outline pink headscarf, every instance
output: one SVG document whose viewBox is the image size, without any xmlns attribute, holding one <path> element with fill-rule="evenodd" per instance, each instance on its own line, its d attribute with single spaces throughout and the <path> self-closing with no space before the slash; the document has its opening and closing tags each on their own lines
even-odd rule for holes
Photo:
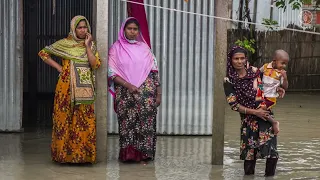
<svg viewBox="0 0 320 180">
<path fill-rule="evenodd" d="M 144 82 L 148 76 L 151 71 L 154 64 L 153 55 L 149 47 L 140 32 L 135 43 L 130 43 L 125 36 L 124 28 L 127 21 L 131 19 L 136 19 L 131 17 L 125 20 L 122 25 L 120 30 L 118 39 L 112 46 L 109 51 L 109 67 L 114 73 L 133 85 L 139 88 Z"/>
</svg>

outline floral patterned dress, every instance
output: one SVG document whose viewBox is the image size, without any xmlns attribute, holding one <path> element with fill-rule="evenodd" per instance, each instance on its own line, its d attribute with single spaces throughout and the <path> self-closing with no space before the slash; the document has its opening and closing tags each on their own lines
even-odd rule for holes
<svg viewBox="0 0 320 180">
<path fill-rule="evenodd" d="M 51 149 L 52 160 L 61 163 L 96 163 L 96 121 L 94 111 L 94 105 L 92 104 L 71 105 L 70 84 L 70 60 L 63 59 L 62 63 L 63 71 L 59 76 L 58 82 L 56 86 L 54 101 L 53 118 L 53 127 Z M 46 51 L 42 50 L 38 54 L 44 62 L 48 59 L 49 55 Z M 96 53 L 96 64 L 93 69 L 99 68 L 100 64 L 100 59 L 98 53 Z"/>
<path fill-rule="evenodd" d="M 257 117 L 258 116 L 250 115 L 240 114 L 241 118 L 241 122 L 240 135 L 241 135 L 240 158 L 242 160 L 253 160 L 267 158 L 278 158 L 277 145 L 277 136 L 273 134 L 272 124 Z M 225 78 L 224 87 L 225 92 L 227 100 L 233 111 L 238 111 L 240 105 L 244 106 L 248 108 L 258 108 L 264 104 L 263 91 L 262 84 L 260 76 L 257 76 L 253 81 L 253 90 L 247 88 L 252 86 L 246 86 L 246 82 L 252 82 L 252 81 L 246 81 L 244 80 L 242 85 L 235 87 L 234 84 L 229 81 L 229 78 Z M 243 88 L 249 92 L 255 92 L 256 95 L 254 104 L 247 103 L 244 97 L 238 93 L 237 88 Z"/>
<path fill-rule="evenodd" d="M 133 94 L 129 92 L 129 90 L 119 85 L 115 85 L 116 94 L 115 103 L 115 109 L 117 113 L 118 118 L 119 130 L 119 143 L 120 147 L 119 158 L 122 161 L 132 161 L 153 160 L 155 155 L 156 147 L 156 122 L 157 110 L 156 99 L 157 95 L 156 88 L 160 85 L 159 81 L 158 72 L 151 72 L 143 84 L 139 87 L 140 93 L 138 94 Z"/>
</svg>

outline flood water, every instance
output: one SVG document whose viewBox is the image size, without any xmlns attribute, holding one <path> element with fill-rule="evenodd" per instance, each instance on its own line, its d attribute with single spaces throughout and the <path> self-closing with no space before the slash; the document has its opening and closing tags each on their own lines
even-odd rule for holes
<svg viewBox="0 0 320 180">
<path fill-rule="evenodd" d="M 159 136 L 158 139 L 156 161 L 145 166 L 138 164 L 125 164 L 119 163 L 117 159 L 118 153 L 118 136 L 108 136 L 108 154 L 107 163 L 103 162 L 93 165 L 71 166 L 54 164 L 50 160 L 50 139 L 51 131 L 44 129 L 39 129 L 33 132 L 28 132 L 21 134 L 0 134 L 0 180 L 62 180 L 66 179 L 71 180 L 77 179 L 82 180 L 156 180 L 236 180 L 249 179 L 260 180 L 264 179 L 303 180 L 320 179 L 320 95 L 290 94 L 278 103 L 275 109 L 276 119 L 280 121 L 280 126 L 281 130 L 278 141 L 280 157 L 276 176 L 272 178 L 263 178 L 265 165 L 263 160 L 258 161 L 255 176 L 243 176 L 243 161 L 239 161 L 239 130 L 240 124 L 239 115 L 231 110 L 227 107 L 226 115 L 225 134 L 225 153 L 223 166 L 211 166 L 211 137 L 175 137 Z"/>
</svg>

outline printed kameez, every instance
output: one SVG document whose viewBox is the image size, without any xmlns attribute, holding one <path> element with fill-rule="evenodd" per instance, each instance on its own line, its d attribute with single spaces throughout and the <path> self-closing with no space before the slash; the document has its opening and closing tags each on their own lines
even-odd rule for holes
<svg viewBox="0 0 320 180">
<path fill-rule="evenodd" d="M 244 161 L 244 169 L 245 175 L 251 175 L 255 173 L 256 159 L 267 159 L 266 163 L 265 176 L 274 176 L 278 159 L 277 144 L 277 137 L 273 131 L 272 124 L 268 121 L 266 121 L 254 115 L 243 113 L 245 114 L 240 113 L 241 120 L 240 137 L 241 140 L 240 145 L 240 159 Z M 239 111 L 240 106 L 251 109 L 257 109 L 266 106 L 264 98 L 263 85 L 260 77 L 261 73 L 256 67 L 248 67 L 247 60 L 243 61 L 246 74 L 244 77 L 240 77 L 237 71 L 232 64 L 232 58 L 237 53 L 243 53 L 246 57 L 247 52 L 242 48 L 238 46 L 234 46 L 228 54 L 227 59 L 227 76 L 224 80 L 224 88 L 227 101 L 231 107 L 232 110 Z M 240 59 L 235 59 L 235 60 L 239 66 Z"/>
<path fill-rule="evenodd" d="M 92 45 L 92 50 L 95 54 L 96 58 L 96 64 L 90 67 L 86 54 L 84 42 L 76 39 L 74 31 L 78 23 L 82 20 L 86 20 L 87 24 L 90 28 L 88 21 L 82 16 L 76 16 L 71 23 L 71 31 L 68 37 L 53 44 L 45 48 L 39 52 L 39 55 L 44 62 L 52 55 L 55 55 L 62 58 L 62 71 L 59 76 L 55 91 L 53 115 L 53 120 L 51 150 L 51 156 L 53 161 L 61 163 L 96 163 L 96 122 L 93 103 L 94 99 L 94 78 L 92 70 L 100 67 L 100 59 L 98 53 L 95 49 L 95 44 Z"/>
<path fill-rule="evenodd" d="M 114 98 L 114 107 L 117 114 L 119 129 L 119 143 L 120 149 L 119 156 L 119 160 L 124 162 L 129 161 L 143 161 L 154 160 L 156 149 L 156 126 L 157 106 L 156 102 L 157 94 L 157 89 L 160 85 L 157 62 L 149 47 L 145 42 L 141 34 L 138 36 L 137 40 L 129 41 L 124 34 L 124 27 L 126 22 L 124 22 L 119 33 L 119 40 L 113 44 L 109 52 L 109 68 L 108 72 L 110 91 Z M 118 76 L 124 79 L 125 81 L 134 85 L 139 89 L 139 93 L 134 94 L 121 85 L 115 84 L 113 80 Z"/>
</svg>

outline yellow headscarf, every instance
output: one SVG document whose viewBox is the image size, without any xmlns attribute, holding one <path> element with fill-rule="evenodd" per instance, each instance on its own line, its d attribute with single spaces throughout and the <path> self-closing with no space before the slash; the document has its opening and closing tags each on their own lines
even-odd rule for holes
<svg viewBox="0 0 320 180">
<path fill-rule="evenodd" d="M 85 20 L 88 27 L 88 32 L 91 33 L 90 25 L 87 19 L 83 16 L 76 16 L 71 20 L 70 31 L 68 37 L 58 41 L 49 46 L 45 47 L 44 49 L 46 52 L 70 61 L 70 76 L 71 84 L 70 82 L 71 98 L 71 102 L 72 106 L 80 104 L 92 104 L 95 98 L 94 89 L 94 77 L 88 60 L 86 48 L 85 44 L 85 40 L 79 39 L 76 35 L 76 28 L 80 21 Z M 91 50 L 95 55 L 96 51 L 96 45 L 92 42 Z"/>
<path fill-rule="evenodd" d="M 66 59 L 78 62 L 88 62 L 88 58 L 87 56 L 85 44 L 85 40 L 83 39 L 79 39 L 76 35 L 76 28 L 80 21 L 85 20 L 88 28 L 88 32 L 91 33 L 91 28 L 89 23 L 87 19 L 83 16 L 78 15 L 80 16 L 75 16 L 72 20 L 70 25 L 70 29 L 69 36 L 56 42 L 51 45 L 44 48 L 45 51 L 56 56 Z M 94 54 L 95 54 L 96 48 L 95 44 L 93 42 L 91 48 Z"/>
</svg>

